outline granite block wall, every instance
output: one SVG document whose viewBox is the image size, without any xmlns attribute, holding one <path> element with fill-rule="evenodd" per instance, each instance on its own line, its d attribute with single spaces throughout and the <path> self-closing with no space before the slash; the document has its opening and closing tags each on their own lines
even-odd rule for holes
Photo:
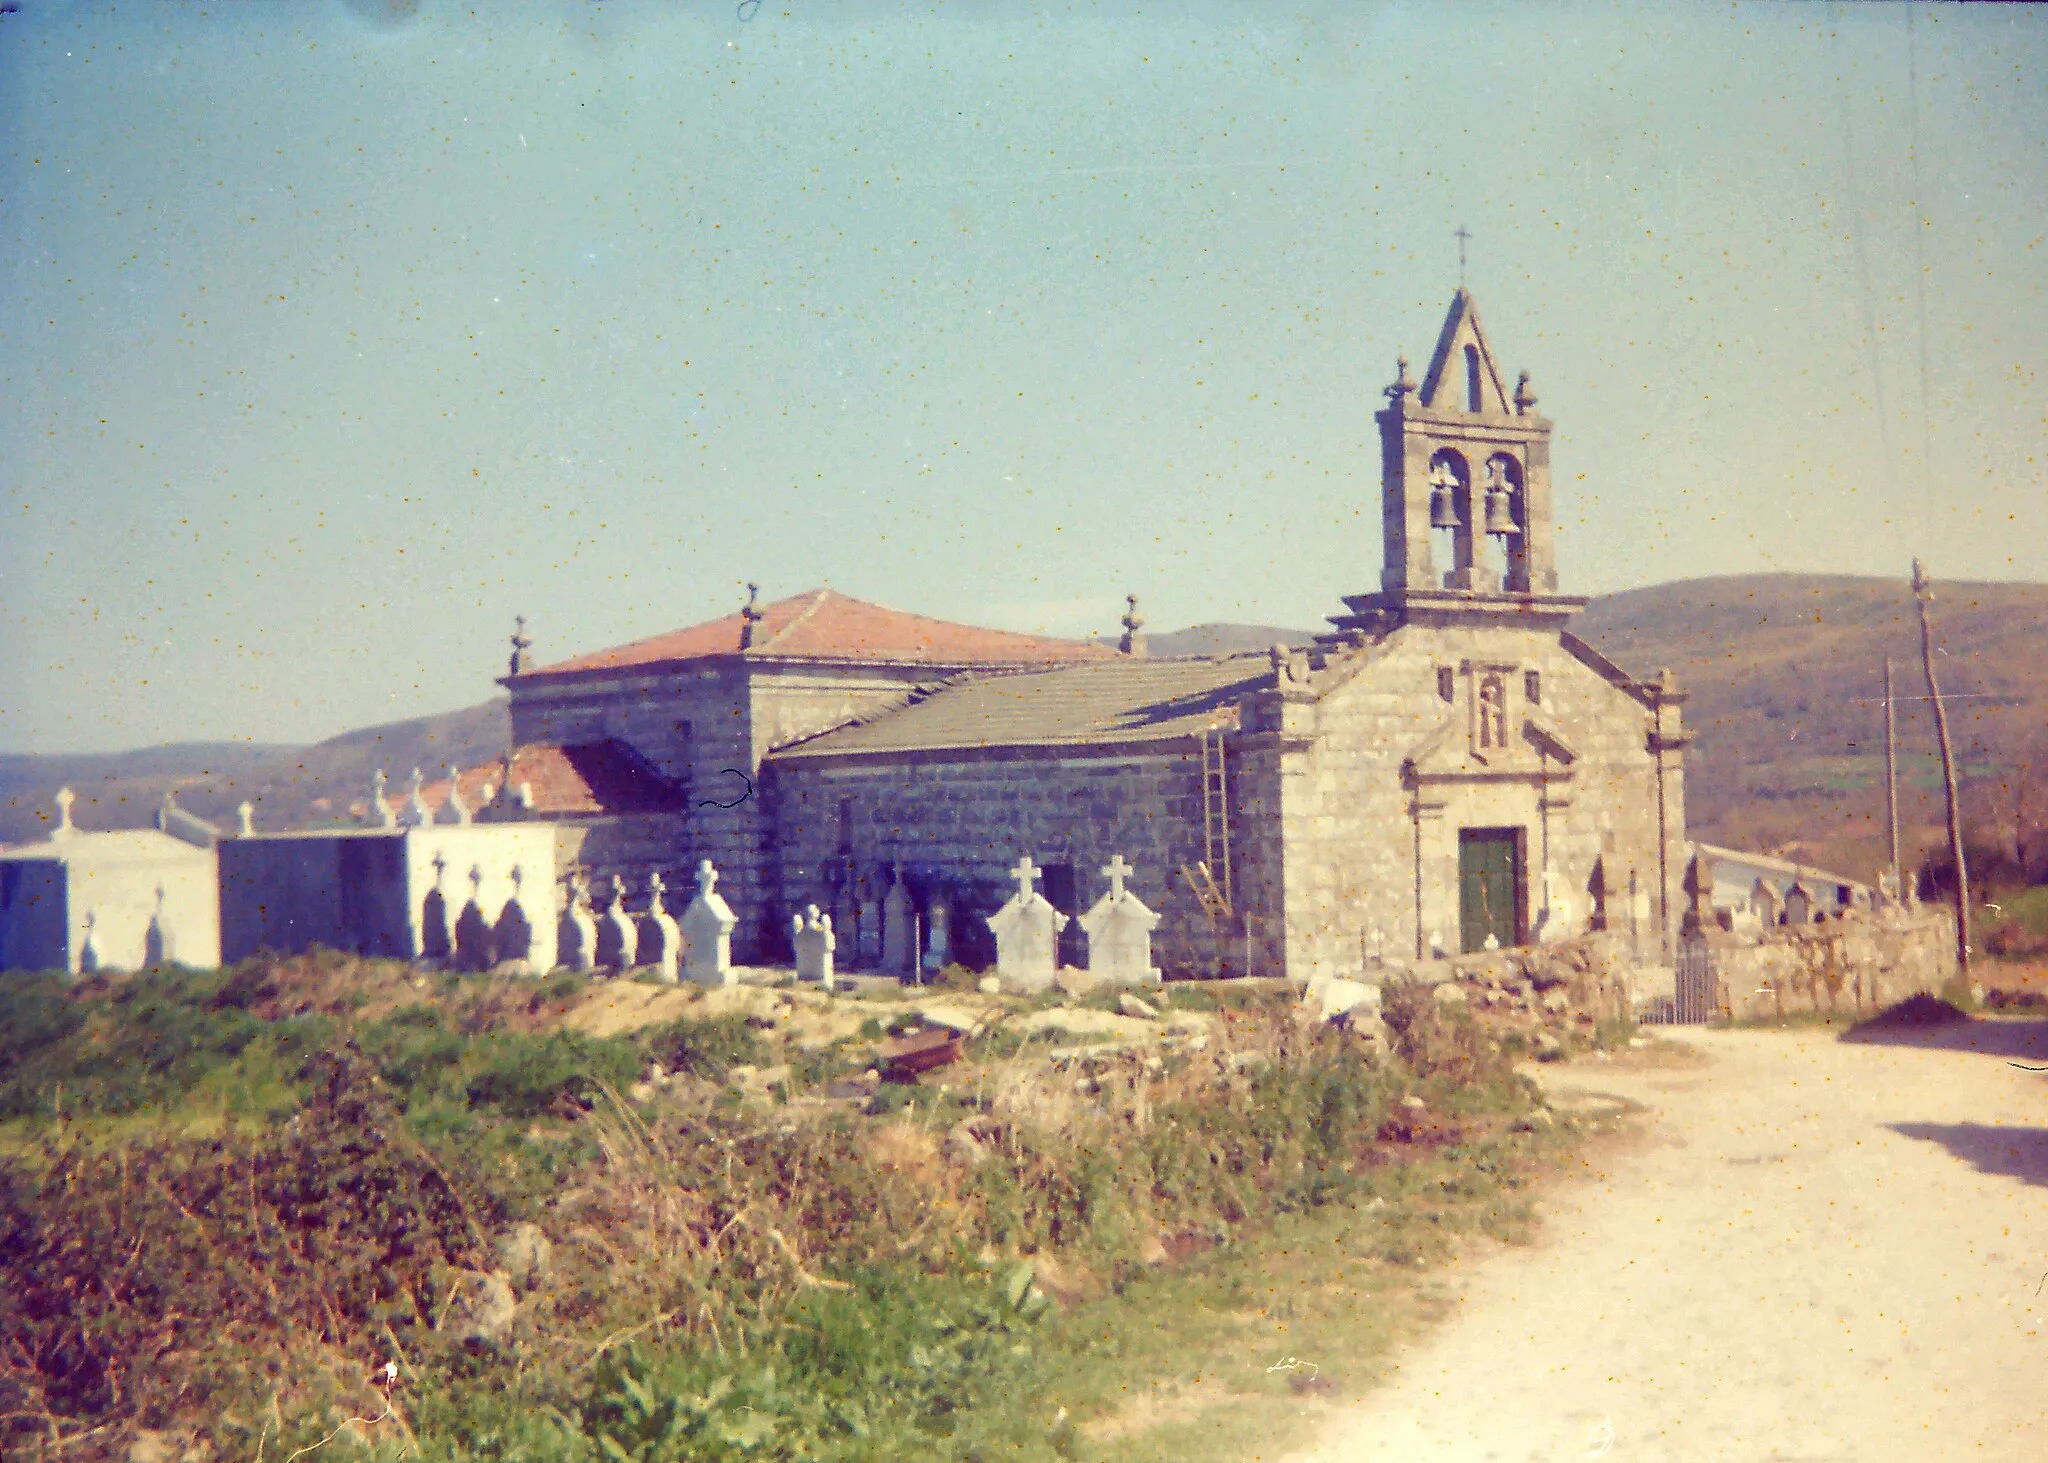
<svg viewBox="0 0 2048 1463">
<path fill-rule="evenodd" d="M 1037 749 L 771 763 L 770 799 L 774 813 L 780 897 L 785 909 L 813 902 L 832 909 L 848 863 L 874 897 L 881 866 L 901 864 L 917 881 L 944 887 L 956 905 L 956 934 L 968 918 L 993 913 L 1016 887 L 1009 873 L 1020 857 L 1073 869 L 1075 902 L 1083 909 L 1108 887 L 1098 871 L 1119 853 L 1135 868 L 1128 887 L 1162 918 L 1154 937 L 1154 961 L 1171 975 L 1238 974 L 1243 962 L 1241 930 L 1214 927 L 1178 871 L 1203 857 L 1200 752 L 1193 742 L 1141 753 L 1058 753 Z"/>
</svg>

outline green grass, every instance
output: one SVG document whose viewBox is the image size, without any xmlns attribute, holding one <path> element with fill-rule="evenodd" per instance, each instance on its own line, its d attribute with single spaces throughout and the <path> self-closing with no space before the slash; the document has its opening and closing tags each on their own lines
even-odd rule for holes
<svg viewBox="0 0 2048 1463">
<path fill-rule="evenodd" d="M 2048 937 L 2048 885 L 2040 885 L 2000 898 L 2000 918 L 2016 923 L 2030 935 L 2039 938 Z"/>
<path fill-rule="evenodd" d="M 1238 1458 L 1300 1423 L 1290 1356 L 1350 1386 L 1427 1311 L 1416 1280 L 1472 1237 L 1527 1234 L 1526 1184 L 1566 1133 L 1516 1130 L 1533 1094 L 1475 1023 L 1414 990 L 1388 996 L 1396 1060 L 1380 1066 L 1349 1036 L 1299 1028 L 1286 992 L 1204 992 L 1229 1012 L 1218 1039 L 1262 1061 L 1112 1059 L 1084 1083 L 1042 1067 L 1033 1045 L 970 1080 L 882 1088 L 867 1111 L 748 1100 L 723 1082 L 733 1067 L 792 1060 L 790 1089 L 802 1094 L 869 1059 L 863 1036 L 802 1058 L 739 1018 L 688 1021 L 605 1039 L 559 1027 L 547 1012 L 574 990 L 328 965 L 141 978 L 79 996 L 34 985 L 0 991 L 0 1031 L 19 1099 L 0 1151 L 0 1234 L 11 1235 L 0 1323 L 36 1362 L 0 1375 L 0 1412 L 60 1414 L 68 1429 L 133 1422 L 204 1429 L 220 1455 L 291 1454 L 331 1430 L 330 1407 L 362 1408 L 363 1369 L 393 1357 L 418 1458 L 579 1460 Z M 513 1220 L 537 1222 L 558 1246 L 558 1269 L 501 1339 L 469 1343 L 442 1325 Z M 651 1060 L 679 1074 L 667 1097 L 638 1110 L 617 1096 Z M 960 1124 L 985 1123 L 972 1163 L 951 1148 Z M 107 1254 L 124 1255 L 121 1288 L 90 1282 Z M 1002 1107 L 990 1091 L 1021 1076 L 1036 1094 Z"/>
</svg>

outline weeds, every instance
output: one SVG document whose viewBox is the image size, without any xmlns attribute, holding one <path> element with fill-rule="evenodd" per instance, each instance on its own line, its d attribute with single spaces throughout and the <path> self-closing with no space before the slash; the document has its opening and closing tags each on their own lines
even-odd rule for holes
<svg viewBox="0 0 2048 1463">
<path fill-rule="evenodd" d="M 257 1076 L 283 1100 L 205 1140 L 167 1130 L 90 1146 L 47 1119 L 40 1150 L 0 1162 L 0 1412 L 204 1432 L 221 1454 L 303 1445 L 387 1402 L 366 1378 L 388 1360 L 400 1371 L 378 1433 L 429 1459 L 816 1459 L 1064 1456 L 1078 1434 L 1033 1412 L 1048 1378 L 1067 1377 L 1077 1339 L 1056 1314 L 1146 1287 L 1160 1256 L 1241 1249 L 1270 1227 L 1385 1200 L 1363 1253 L 1406 1262 L 1441 1250 L 1450 1224 L 1506 1232 L 1527 1221 L 1514 1194 L 1529 1135 L 1500 1136 L 1530 1096 L 1487 1035 L 1422 992 L 1390 994 L 1391 1062 L 1345 1031 L 1300 1025 L 1280 993 L 1206 991 L 1212 1041 L 1180 1052 L 1010 1049 L 993 1039 L 921 1085 L 883 1086 L 862 1110 L 814 1094 L 869 1055 L 860 1035 L 812 1054 L 787 1051 L 741 1016 L 691 1020 L 612 1039 L 547 1028 L 532 1014 L 575 993 L 469 976 L 428 982 L 408 972 L 327 963 L 135 982 L 78 999 L 55 988 L 20 988 L 0 1000 L 14 1110 L 49 1114 L 54 1083 L 109 1112 L 147 1090 L 187 1105 Z M 790 1066 L 786 1104 L 739 1097 L 725 1079 L 783 1057 Z M 503 1258 L 515 1219 L 545 1241 L 546 1263 Z M 666 1094 L 645 1110 L 621 1096 L 653 1064 Z"/>
</svg>

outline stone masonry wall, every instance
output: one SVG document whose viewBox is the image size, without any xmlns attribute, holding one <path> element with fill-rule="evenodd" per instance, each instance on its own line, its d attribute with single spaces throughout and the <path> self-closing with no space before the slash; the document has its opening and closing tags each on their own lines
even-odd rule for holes
<svg viewBox="0 0 2048 1463">
<path fill-rule="evenodd" d="M 796 671 L 732 659 L 650 673 L 597 677 L 513 688 L 512 713 L 514 741 L 570 744 L 610 739 L 627 743 L 689 789 L 691 806 L 686 814 L 615 818 L 594 823 L 582 845 L 583 864 L 598 882 L 618 873 L 630 885 L 629 909 L 641 908 L 647 875 L 659 869 L 674 891 L 669 902 L 677 910 L 695 891 L 688 877 L 700 859 L 710 858 L 720 873 L 719 890 L 740 917 L 733 950 L 740 960 L 779 957 L 786 907 L 779 902 L 770 830 L 760 786 L 761 759 L 768 749 L 829 729 L 906 694 L 913 671 L 824 667 Z"/>
<path fill-rule="evenodd" d="M 1543 870 L 1559 874 L 1568 914 L 1564 933 L 1584 932 L 1592 922 L 1594 864 L 1606 881 L 1605 928 L 1634 932 L 1639 945 L 1661 947 L 1663 911 L 1676 916 L 1684 834 L 1681 779 L 1670 775 L 1665 862 L 1660 872 L 1656 760 L 1646 746 L 1653 713 L 1566 650 L 1554 632 L 1494 627 L 1409 625 L 1360 654 L 1367 663 L 1349 673 L 1338 658 L 1316 678 L 1333 682 L 1317 699 L 1261 711 L 1261 725 L 1277 711 L 1310 739 L 1305 748 L 1250 753 L 1240 786 L 1262 805 L 1280 802 L 1279 830 L 1265 836 L 1285 850 L 1283 909 L 1266 908 L 1265 937 L 1295 979 L 1355 972 L 1376 928 L 1388 955 L 1426 956 L 1438 940 L 1447 954 L 1459 953 L 1458 836 L 1461 827 L 1521 828 L 1525 846 L 1525 913 L 1532 929 L 1543 904 Z M 1454 759 L 1464 738 L 1471 681 L 1458 675 L 1452 703 L 1439 698 L 1436 672 L 1468 661 L 1510 665 L 1508 719 L 1514 737 L 1530 715 L 1557 729 L 1578 754 L 1569 783 L 1553 787 L 1548 808 L 1533 779 L 1472 777 L 1428 789 L 1444 806 L 1420 822 L 1420 918 L 1417 911 L 1417 818 L 1401 771 L 1404 758 L 1451 721 Z M 1540 704 L 1526 704 L 1524 673 L 1540 674 Z M 1641 898 L 1629 901 L 1630 874 Z"/>
<path fill-rule="evenodd" d="M 1794 927 L 1778 926 L 1749 936 L 1711 929 L 1705 934 L 1712 954 L 1721 1008 L 1737 1019 L 1767 1018 L 1797 1012 L 1839 1012 L 1852 1016 L 1869 1016 L 1918 992 L 1936 993 L 1957 976 L 1953 915 L 1945 910 L 1925 907 L 1916 913 L 1851 911 L 1823 923 Z"/>
<path fill-rule="evenodd" d="M 956 902 L 956 939 L 968 916 L 992 914 L 1015 886 L 1008 873 L 1022 854 L 1039 864 L 1066 863 L 1075 869 L 1077 904 L 1084 909 L 1107 887 L 1098 871 L 1119 853 L 1135 868 L 1128 887 L 1163 918 L 1154 936 L 1154 961 L 1170 974 L 1214 974 L 1225 960 L 1234 975 L 1241 964 L 1241 936 L 1214 929 L 1177 870 L 1202 858 L 1200 755 L 1193 743 L 1141 755 L 1057 755 L 1038 749 L 769 763 L 770 787 L 780 859 L 780 895 L 785 907 L 828 903 L 834 866 L 841 856 L 841 804 L 846 801 L 853 864 L 864 873 L 888 862 L 937 871 Z"/>
</svg>

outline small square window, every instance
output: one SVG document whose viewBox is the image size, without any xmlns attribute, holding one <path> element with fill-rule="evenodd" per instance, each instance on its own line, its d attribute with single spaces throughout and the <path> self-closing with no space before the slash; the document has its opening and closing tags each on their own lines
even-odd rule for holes
<svg viewBox="0 0 2048 1463">
<path fill-rule="evenodd" d="M 1531 670 L 1524 673 L 1525 698 L 1530 705 L 1541 705 L 1541 675 L 1539 671 Z"/>
<path fill-rule="evenodd" d="M 1446 704 L 1455 700 L 1455 672 L 1452 667 L 1442 666 L 1437 669 L 1437 694 Z"/>
</svg>

